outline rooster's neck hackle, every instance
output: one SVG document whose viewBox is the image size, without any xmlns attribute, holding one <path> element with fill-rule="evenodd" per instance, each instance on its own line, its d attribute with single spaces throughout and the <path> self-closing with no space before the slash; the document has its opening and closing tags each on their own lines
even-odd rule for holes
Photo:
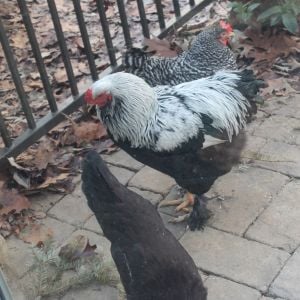
<svg viewBox="0 0 300 300">
<path fill-rule="evenodd" d="M 99 85 L 109 86 L 110 87 L 109 91 L 113 97 L 112 105 L 100 112 L 101 118 L 103 122 L 116 140 L 131 140 L 136 145 L 143 143 L 142 140 L 146 138 L 148 123 L 156 113 L 158 108 L 157 97 L 155 91 L 142 79 L 128 73 L 116 73 L 107 76 L 98 82 Z"/>
</svg>

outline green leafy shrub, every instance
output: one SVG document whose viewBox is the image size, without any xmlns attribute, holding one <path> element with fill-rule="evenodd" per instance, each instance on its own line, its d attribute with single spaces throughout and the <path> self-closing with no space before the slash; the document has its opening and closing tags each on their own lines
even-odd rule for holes
<svg viewBox="0 0 300 300">
<path fill-rule="evenodd" d="M 299 31 L 299 27 L 297 19 L 300 13 L 300 5 L 299 0 L 288 0 L 266 1 L 254 1 L 256 0 L 248 1 L 243 1 L 234 1 L 230 3 L 232 10 L 239 21 L 243 23 L 248 23 L 252 21 L 258 22 L 263 25 L 274 26 L 282 25 L 290 32 L 294 34 Z"/>
</svg>

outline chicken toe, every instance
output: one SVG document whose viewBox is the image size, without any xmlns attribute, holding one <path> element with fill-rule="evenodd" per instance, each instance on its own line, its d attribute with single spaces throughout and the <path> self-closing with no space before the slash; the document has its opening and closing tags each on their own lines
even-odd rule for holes
<svg viewBox="0 0 300 300">
<path fill-rule="evenodd" d="M 181 198 L 179 199 L 171 199 L 173 200 L 166 199 L 161 201 L 158 206 L 159 207 L 173 206 L 181 204 L 183 201 L 183 199 Z"/>
<path fill-rule="evenodd" d="M 193 206 L 194 204 L 194 195 L 188 192 L 187 192 L 184 198 L 184 200 L 181 204 L 176 207 L 176 211 L 178 212 L 179 211 L 184 210 L 190 206 Z"/>
<path fill-rule="evenodd" d="M 190 213 L 189 213 L 187 214 L 186 214 L 176 217 L 173 218 L 168 221 L 170 223 L 174 223 L 174 224 L 186 221 L 186 219 L 187 221 L 190 215 Z"/>
<path fill-rule="evenodd" d="M 191 211 L 190 210 L 189 207 L 194 205 L 194 195 L 188 192 L 187 192 L 183 198 L 172 200 L 164 200 L 159 203 L 158 207 L 173 206 L 177 205 L 176 210 L 175 208 L 176 212 L 182 211 L 187 212 Z"/>
</svg>

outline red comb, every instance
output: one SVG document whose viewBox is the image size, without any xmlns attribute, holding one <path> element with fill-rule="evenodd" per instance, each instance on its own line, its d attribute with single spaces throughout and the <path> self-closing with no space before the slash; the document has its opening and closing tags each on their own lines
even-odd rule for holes
<svg viewBox="0 0 300 300">
<path fill-rule="evenodd" d="M 233 28 L 232 28 L 231 24 L 230 24 L 227 22 L 223 20 L 221 20 L 219 24 L 220 24 L 220 27 L 224 29 L 228 32 L 233 32 Z"/>
<path fill-rule="evenodd" d="M 92 89 L 88 89 L 85 94 L 84 98 L 85 102 L 89 103 L 90 104 L 94 104 L 92 103 L 93 101 Z"/>
</svg>

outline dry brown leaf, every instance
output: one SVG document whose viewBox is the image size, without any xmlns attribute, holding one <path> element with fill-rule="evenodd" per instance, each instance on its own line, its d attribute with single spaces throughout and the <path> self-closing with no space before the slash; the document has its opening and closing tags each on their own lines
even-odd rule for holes
<svg viewBox="0 0 300 300">
<path fill-rule="evenodd" d="M 30 89 L 26 88 L 28 89 L 24 89 L 29 92 L 33 89 L 42 89 L 43 87 L 42 81 L 38 80 L 27 80 L 27 84 Z"/>
<path fill-rule="evenodd" d="M 42 189 L 60 182 L 67 178 L 71 174 L 67 173 L 62 173 L 57 176 L 53 177 L 49 177 L 40 185 L 39 185 L 33 189 Z"/>
<path fill-rule="evenodd" d="M 46 169 L 46 168 L 50 162 L 54 162 L 57 151 L 55 150 L 55 146 L 53 142 L 47 138 L 40 143 L 36 152 L 34 156 L 33 164 L 36 166 L 38 170 Z"/>
<path fill-rule="evenodd" d="M 10 157 L 7 159 L 11 166 L 14 167 L 19 170 L 25 171 L 27 172 L 31 170 L 29 168 L 25 168 L 19 164 L 17 163 L 16 162 L 14 158 L 12 157 Z M 25 154 L 27 158 L 29 157 Z M 29 156 L 30 158 L 32 157 L 30 156 Z"/>
<path fill-rule="evenodd" d="M 11 37 L 13 47 L 14 47 L 18 48 L 23 49 L 25 48 L 28 41 L 28 38 L 25 32 L 23 31 L 18 31 Z"/>
<path fill-rule="evenodd" d="M 68 80 L 66 72 L 64 68 L 59 68 L 59 70 L 58 68 L 54 74 L 54 77 L 57 83 L 64 83 Z"/>
<path fill-rule="evenodd" d="M 26 209 L 30 208 L 30 203 L 26 196 L 20 194 L 17 190 L 13 189 L 9 190 L 4 187 L 4 183 L 2 181 L 0 189 L 0 215 L 7 215 L 11 213 L 19 213 Z"/>
<path fill-rule="evenodd" d="M 263 34 L 253 29 L 247 31 L 246 34 L 251 40 L 254 48 L 257 50 L 255 54 L 251 53 L 251 57 L 255 58 L 255 62 L 259 62 L 265 60 L 269 62 L 268 65 L 272 65 L 275 59 L 279 57 L 286 57 L 292 53 L 300 51 L 300 44 L 288 34 L 285 32 L 281 32 L 275 35 L 271 35 L 270 31 L 267 31 Z"/>
<path fill-rule="evenodd" d="M 58 255 L 68 261 L 73 261 L 82 257 L 90 256 L 95 254 L 96 245 L 90 245 L 89 243 L 89 239 L 85 236 L 81 235 L 77 235 L 70 238 L 69 239 L 61 248 Z"/>
<path fill-rule="evenodd" d="M 84 49 L 84 45 L 81 37 L 76 37 L 74 41 L 77 46 L 82 49 Z"/>
<path fill-rule="evenodd" d="M 278 78 L 266 80 L 267 85 L 269 85 L 266 88 L 262 89 L 261 94 L 263 96 L 268 96 L 272 95 L 281 96 L 285 96 L 293 92 L 295 92 L 295 90 L 291 87 L 286 78 L 285 78 L 282 77 Z"/>
<path fill-rule="evenodd" d="M 14 89 L 15 87 L 12 81 L 8 80 L 1 80 L 0 83 L 0 90 L 3 92 L 9 91 Z"/>
<path fill-rule="evenodd" d="M 44 242 L 52 238 L 53 234 L 53 230 L 52 229 L 40 224 L 30 224 L 24 228 L 20 233 L 20 237 L 24 242 L 29 243 L 35 246 L 41 246 L 45 243 Z"/>
<path fill-rule="evenodd" d="M 26 189 L 29 189 L 30 187 L 30 177 L 28 177 L 28 173 L 24 173 L 27 175 L 24 176 L 21 172 L 17 171 L 16 170 L 13 174 L 13 178 L 18 184 Z"/>
<path fill-rule="evenodd" d="M 75 134 L 77 146 L 78 145 L 79 145 L 83 142 L 91 142 L 89 141 L 100 139 L 107 136 L 107 132 L 104 126 L 100 123 L 96 123 L 92 121 L 87 121 L 89 122 L 82 122 L 78 124 L 74 123 L 73 124 L 74 136 Z"/>
<path fill-rule="evenodd" d="M 178 54 L 175 50 L 171 50 L 171 46 L 170 42 L 164 39 L 152 38 L 153 39 L 144 38 L 144 43 L 146 47 L 147 45 L 147 51 L 151 51 L 149 52 L 155 51 L 155 55 L 165 57 L 174 57 L 178 56 Z"/>
</svg>

